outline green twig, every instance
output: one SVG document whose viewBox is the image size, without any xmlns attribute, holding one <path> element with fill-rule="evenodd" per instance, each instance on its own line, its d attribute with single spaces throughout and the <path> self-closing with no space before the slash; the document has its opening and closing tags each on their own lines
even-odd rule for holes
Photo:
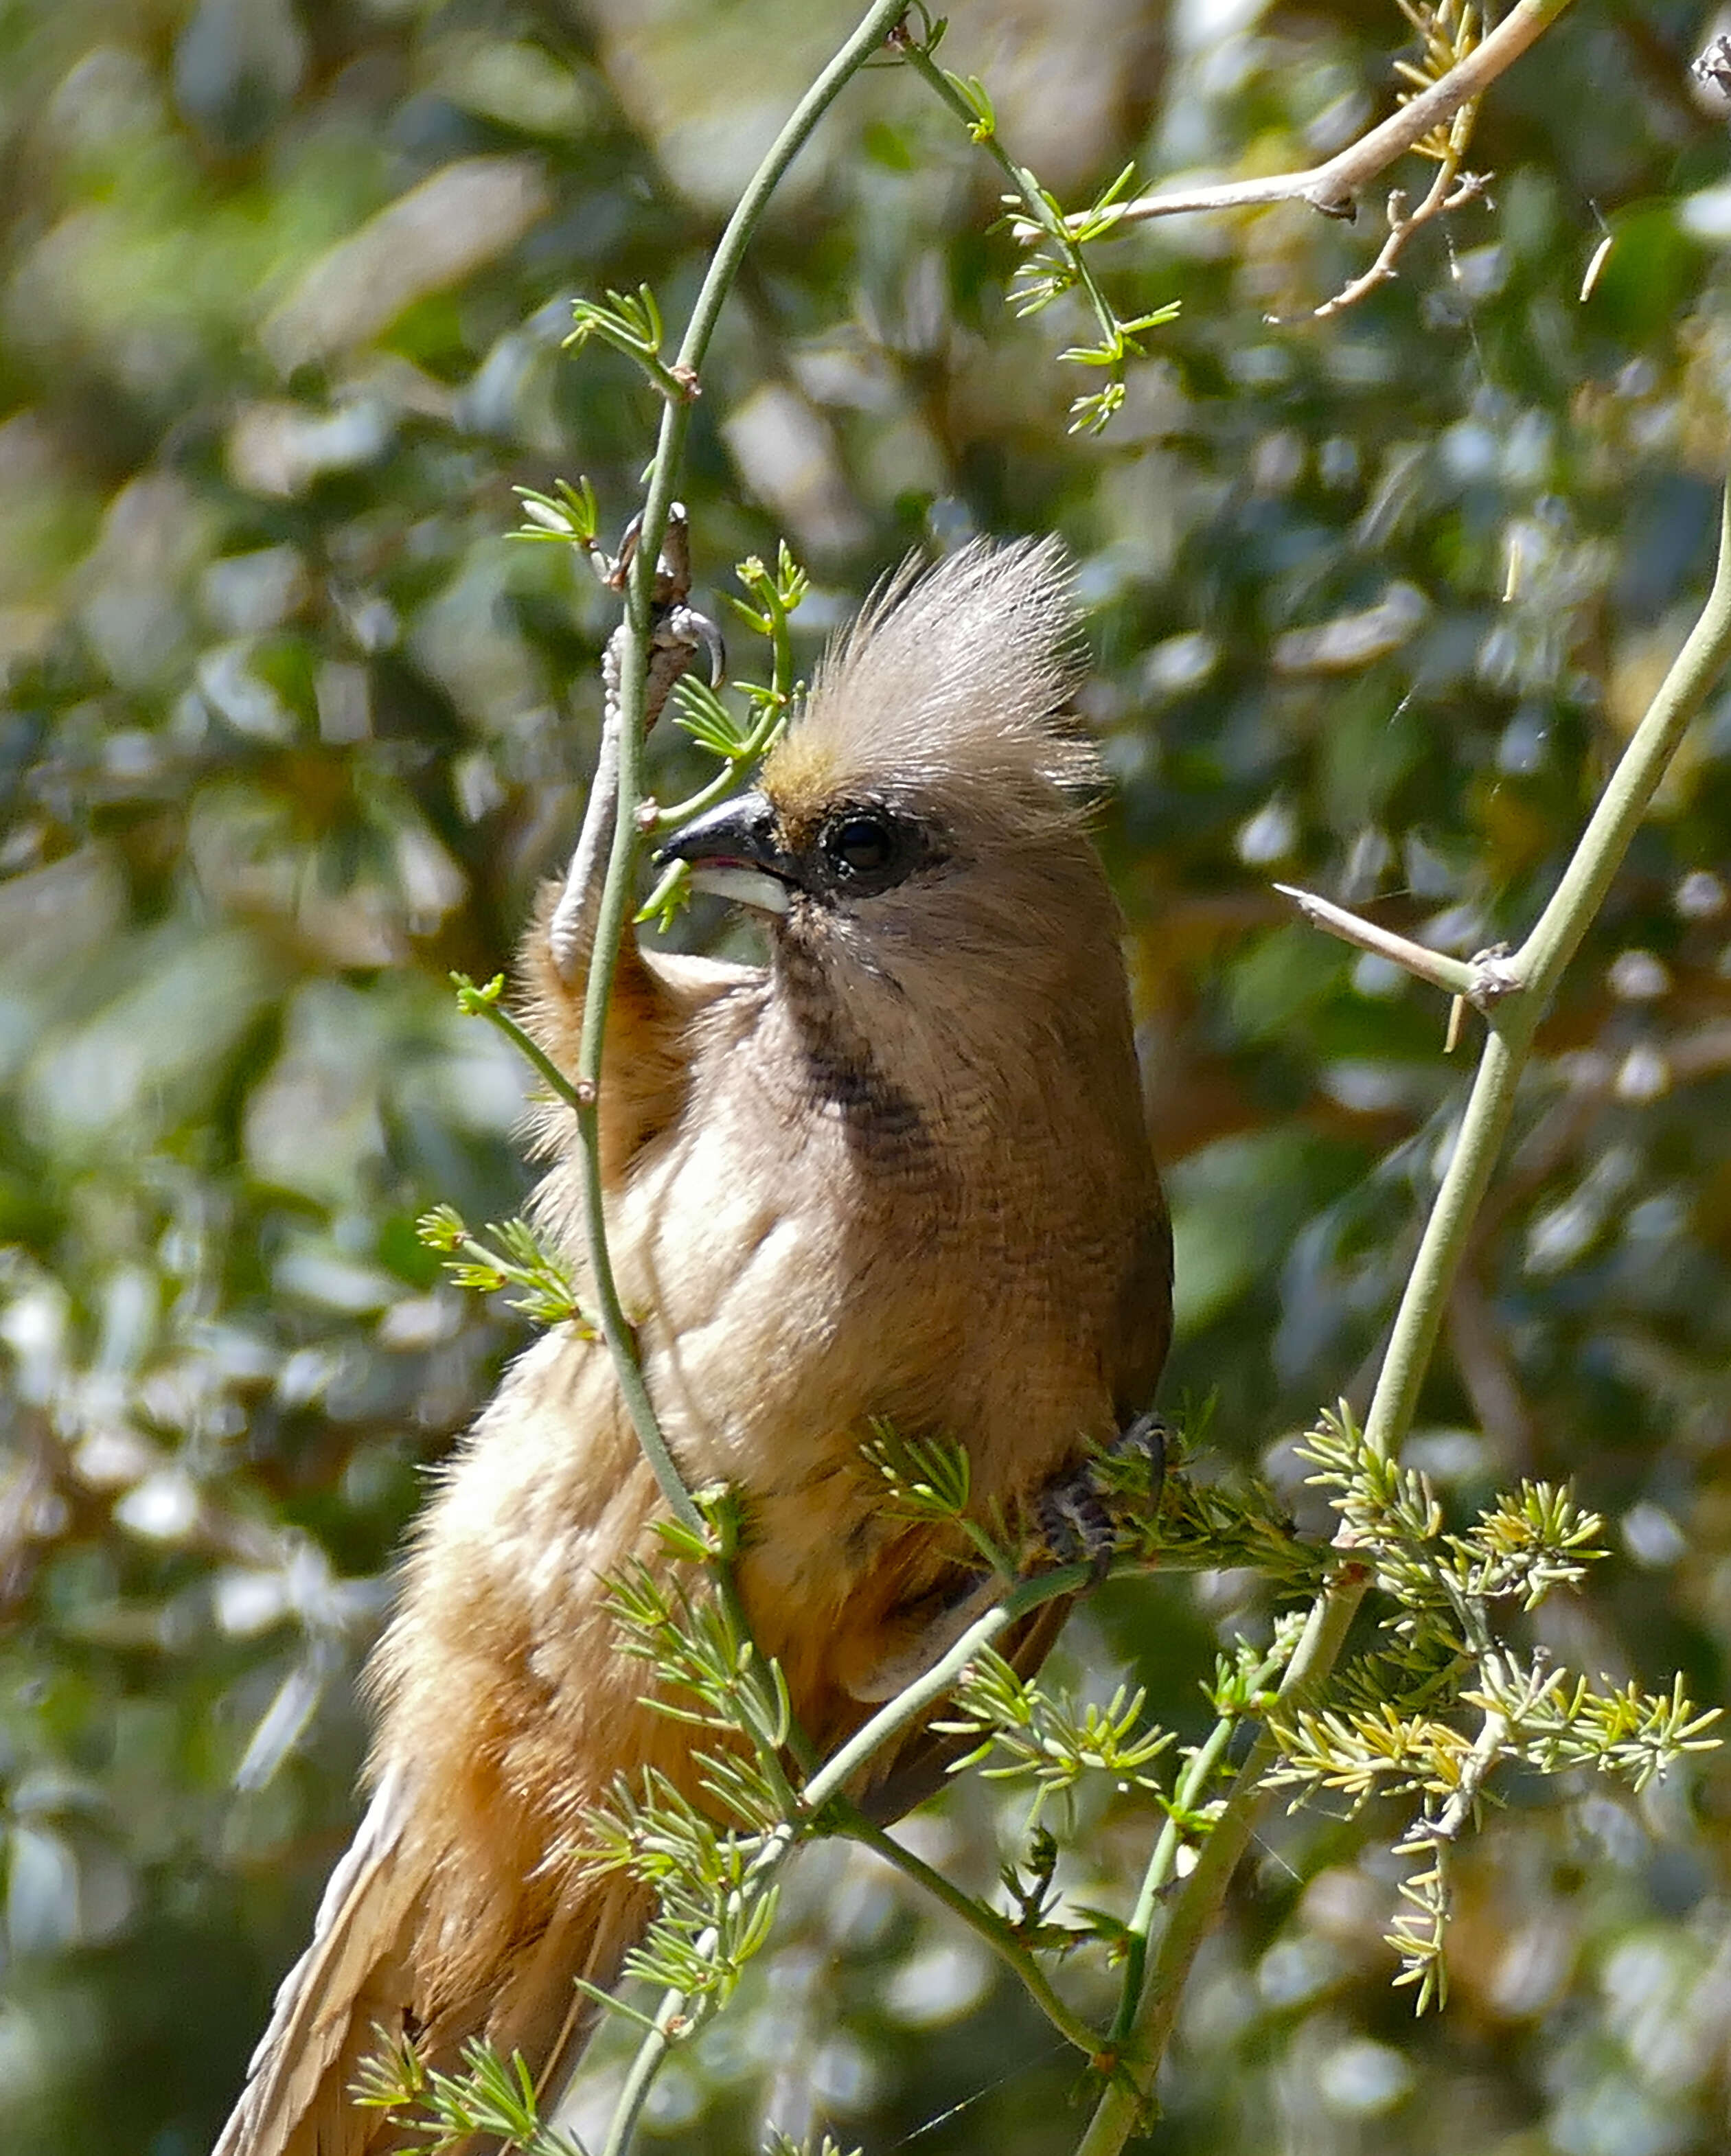
<svg viewBox="0 0 1731 2156">
<path fill-rule="evenodd" d="M 1450 1291 L 1512 1114 L 1517 1084 L 1536 1027 L 1563 968 L 1584 937 L 1678 743 L 1731 656 L 1731 491 L 1726 494 L 1714 584 L 1696 625 L 1626 750 L 1551 901 L 1508 969 L 1518 987 L 1499 998 L 1487 1015 L 1488 1034 L 1457 1138 L 1398 1312 L 1365 1425 L 1365 1442 L 1384 1459 L 1392 1456 L 1410 1427 Z M 1198 1947 L 1215 1919 L 1265 1800 L 1264 1780 L 1279 1757 L 1278 1738 L 1265 1725 L 1235 1779 L 1223 1811 L 1173 1907 L 1132 2020 L 1124 2055 L 1133 2087 L 1116 2081 L 1102 2095 L 1077 2156 L 1115 2156 L 1138 2127 Z M 1370 1580 L 1369 1568 L 1349 1559 L 1318 1597 L 1278 1695 L 1283 1708 L 1309 1705 L 1332 1670 Z"/>
<path fill-rule="evenodd" d="M 935 28 L 927 18 L 927 38 L 923 44 L 906 29 L 893 40 L 902 59 L 968 129 L 972 139 L 986 150 L 1024 207 L 1027 221 L 1017 237 L 1043 238 L 1056 259 L 1056 268 L 1044 272 L 1037 257 L 1023 265 L 1029 280 L 1020 290 L 1019 313 L 1037 312 L 1069 288 L 1079 289 L 1094 317 L 1102 341 L 1098 347 L 1073 347 L 1060 354 L 1061 358 L 1086 366 L 1107 368 L 1111 377 L 1106 391 L 1073 401 L 1071 431 L 1100 432 L 1122 402 L 1124 363 L 1143 352 L 1137 336 L 1171 319 L 1179 311 L 1175 302 L 1128 321 L 1117 316 L 1087 261 L 1083 242 L 1107 228 L 1116 213 L 1112 197 L 1132 176 L 1129 167 L 1079 223 L 1069 220 L 1032 172 L 1014 162 L 998 137 L 995 116 L 981 85 L 954 76 L 934 60 Z"/>
<path fill-rule="evenodd" d="M 530 1064 L 553 1094 L 574 1111 L 580 1111 L 583 1104 L 579 1091 L 500 1002 L 505 985 L 504 975 L 497 975 L 484 985 L 478 985 L 462 973 L 452 973 L 449 977 L 456 991 L 459 1008 L 465 1015 L 480 1016 L 501 1033 Z"/>
<path fill-rule="evenodd" d="M 1058 1594 L 1079 1591 L 1091 1584 L 1091 1567 L 1079 1563 L 1041 1573 L 1022 1582 L 973 1624 L 932 1668 L 879 1710 L 830 1759 L 804 1788 L 802 1802 L 808 1813 L 817 1813 L 833 1798 L 845 1794 L 854 1779 L 889 1741 L 919 1719 L 953 1687 L 963 1668 L 986 1646 L 993 1644 L 1023 1616 Z"/>
<path fill-rule="evenodd" d="M 1122 2045 L 1130 2035 L 1142 1993 L 1150 1931 L 1158 1905 L 1173 1876 L 1183 1836 L 1182 1818 L 1195 1810 L 1220 1768 L 1241 1717 L 1221 1716 L 1202 1745 L 1189 1759 L 1175 1788 L 1172 1808 L 1147 1866 L 1135 1907 L 1129 1920 L 1124 1974 L 1119 2007 L 1109 2038 L 1113 2047 Z"/>
<path fill-rule="evenodd" d="M 601 2156 L 626 2156 L 656 2076 L 675 2039 L 674 2032 L 685 2011 L 686 2001 L 678 1991 L 666 1992 L 655 2017 L 655 2025 L 635 2053 L 612 2117 Z"/>
<path fill-rule="evenodd" d="M 576 1083 L 568 1095 L 579 1131 L 578 1173 L 585 1235 L 600 1325 L 633 1428 L 674 1517 L 695 1533 L 706 1525 L 680 1475 L 661 1431 L 619 1296 L 609 1250 L 599 1141 L 598 1098 L 607 1013 L 629 911 L 638 844 L 637 814 L 641 792 L 640 761 L 654 580 L 675 493 L 696 388 L 719 316 L 752 236 L 777 186 L 819 122 L 854 74 L 874 55 L 901 16 L 906 0 L 874 0 L 846 42 L 808 90 L 747 184 L 709 264 L 673 367 L 684 393 L 664 400 L 655 450 L 650 467 L 637 547 L 627 578 L 620 680 L 620 749 L 614 821 L 587 978 Z M 639 2048 L 609 2131 L 604 2156 L 623 2156 L 669 2039 L 659 2033 Z M 723 1577 L 721 1591 L 732 1599 L 732 1583 Z"/>
<path fill-rule="evenodd" d="M 598 1096 L 606 1017 L 629 912 L 639 838 L 636 815 L 641 792 L 640 759 L 654 583 L 691 418 L 691 398 L 685 395 L 664 401 L 655 451 L 650 467 L 638 542 L 627 579 L 620 685 L 620 740 L 617 808 L 588 976 L 578 1053 L 575 1110 L 581 1139 L 578 1163 L 587 1247 L 595 1284 L 597 1312 L 634 1430 L 675 1517 L 695 1529 L 701 1523 L 660 1430 L 619 1293 L 609 1251 L 599 1151 Z M 818 122 L 854 74 L 871 57 L 901 16 L 904 0 L 876 0 L 859 26 L 808 91 L 750 181 L 712 256 L 674 365 L 681 379 L 696 384 L 721 311 L 752 234 L 780 180 Z"/>
<path fill-rule="evenodd" d="M 1091 2059 L 1101 2050 L 1097 2030 L 1066 2005 L 1051 1984 L 1033 1952 L 1017 1938 L 1012 1924 L 984 1902 L 963 1891 L 849 1803 L 837 1810 L 840 1833 L 874 1851 L 953 1913 L 1013 1972 L 1059 2033 Z"/>
</svg>

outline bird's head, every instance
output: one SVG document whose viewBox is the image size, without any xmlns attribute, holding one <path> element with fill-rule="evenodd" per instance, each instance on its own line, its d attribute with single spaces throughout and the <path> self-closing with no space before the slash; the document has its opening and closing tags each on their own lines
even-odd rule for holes
<svg viewBox="0 0 1731 2156">
<path fill-rule="evenodd" d="M 828 974 L 858 971 L 902 985 L 910 960 L 973 967 L 1033 963 L 1054 944 L 1101 927 L 1115 937 L 1117 919 L 1084 827 L 1098 761 L 1067 708 L 1079 670 L 1079 640 L 1065 556 L 1055 540 L 998 547 L 976 541 L 927 575 L 904 567 L 824 657 L 808 702 L 764 764 L 757 787 L 687 824 L 659 855 L 691 863 L 696 884 L 764 915 L 776 952 L 816 960 Z"/>
</svg>

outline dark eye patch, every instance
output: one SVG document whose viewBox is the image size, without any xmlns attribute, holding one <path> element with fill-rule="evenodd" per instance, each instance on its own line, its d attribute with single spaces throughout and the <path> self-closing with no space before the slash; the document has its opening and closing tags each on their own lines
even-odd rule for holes
<svg viewBox="0 0 1731 2156">
<path fill-rule="evenodd" d="M 874 895 L 893 887 L 916 869 L 928 863 L 933 852 L 927 834 L 918 824 L 877 803 L 854 803 L 840 806 L 819 829 L 814 847 L 815 875 L 814 880 L 837 899 Z"/>
</svg>

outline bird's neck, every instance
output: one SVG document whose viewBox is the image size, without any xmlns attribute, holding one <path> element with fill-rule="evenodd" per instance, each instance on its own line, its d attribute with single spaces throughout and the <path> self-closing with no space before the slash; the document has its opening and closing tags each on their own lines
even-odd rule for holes
<svg viewBox="0 0 1731 2156">
<path fill-rule="evenodd" d="M 983 965 L 978 949 L 959 957 L 933 947 L 914 965 L 889 968 L 783 943 L 776 953 L 773 1001 L 812 1111 L 842 1121 L 856 1152 L 892 1168 L 898 1182 L 923 1169 L 935 1176 L 960 1166 L 972 1182 L 1025 1178 L 1030 1161 L 1061 1160 L 1095 1100 L 1134 1090 L 1128 1024 L 1117 950 L 1107 942 L 1090 964 L 1088 947 L 1070 949 L 1061 965 L 1044 968 L 1025 953 L 1006 952 L 1000 968 Z"/>
</svg>

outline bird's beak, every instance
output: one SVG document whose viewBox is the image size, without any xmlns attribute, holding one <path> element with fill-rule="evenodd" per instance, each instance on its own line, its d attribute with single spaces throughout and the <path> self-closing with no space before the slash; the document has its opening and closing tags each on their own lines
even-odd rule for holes
<svg viewBox="0 0 1731 2156">
<path fill-rule="evenodd" d="M 763 793 L 753 790 L 733 798 L 692 819 L 674 834 L 654 856 L 658 864 L 682 860 L 691 864 L 695 887 L 764 912 L 787 915 L 792 891 L 800 882 L 798 862 L 778 842 L 773 808 Z"/>
</svg>

